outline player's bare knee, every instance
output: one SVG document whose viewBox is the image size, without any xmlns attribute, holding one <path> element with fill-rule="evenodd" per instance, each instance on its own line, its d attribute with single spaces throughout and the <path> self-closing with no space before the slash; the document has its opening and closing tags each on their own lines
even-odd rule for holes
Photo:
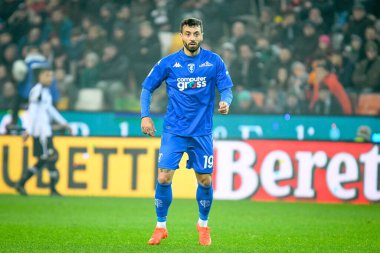
<svg viewBox="0 0 380 253">
<path fill-rule="evenodd" d="M 172 170 L 164 169 L 159 169 L 157 180 L 160 184 L 168 184 L 172 182 L 173 175 L 173 171 Z"/>
<path fill-rule="evenodd" d="M 197 180 L 199 184 L 205 187 L 207 187 L 211 186 L 212 182 L 212 178 L 210 174 L 203 174 L 205 175 L 197 176 Z"/>
</svg>

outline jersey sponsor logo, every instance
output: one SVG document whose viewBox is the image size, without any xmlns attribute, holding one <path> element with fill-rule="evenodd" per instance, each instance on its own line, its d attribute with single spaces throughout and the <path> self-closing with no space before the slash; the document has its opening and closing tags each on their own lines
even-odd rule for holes
<svg viewBox="0 0 380 253">
<path fill-rule="evenodd" d="M 197 77 L 193 78 L 177 78 L 177 86 L 180 91 L 184 91 L 185 89 L 189 89 L 202 88 L 206 87 L 207 83 L 206 81 L 206 77 Z"/>
<path fill-rule="evenodd" d="M 193 63 L 189 63 L 187 66 L 188 69 L 190 73 L 193 73 L 195 69 L 195 64 Z"/>
<path fill-rule="evenodd" d="M 181 64 L 178 62 L 176 62 L 173 66 L 173 68 L 182 68 Z"/>
<path fill-rule="evenodd" d="M 199 67 L 212 67 L 213 65 L 213 64 L 207 61 L 199 65 Z"/>
</svg>

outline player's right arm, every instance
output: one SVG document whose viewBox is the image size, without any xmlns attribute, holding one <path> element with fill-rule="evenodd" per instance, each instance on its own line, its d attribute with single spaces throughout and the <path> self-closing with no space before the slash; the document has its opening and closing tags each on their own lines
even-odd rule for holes
<svg viewBox="0 0 380 253">
<path fill-rule="evenodd" d="M 141 118 L 141 129 L 143 133 L 152 136 L 154 136 L 156 130 L 153 122 L 150 116 L 150 111 L 151 97 L 155 89 L 157 89 L 166 78 L 167 76 L 166 69 L 163 62 L 159 61 L 152 69 L 144 81 L 142 86 L 142 90 L 140 98 Z"/>
<path fill-rule="evenodd" d="M 42 90 L 38 87 L 36 85 L 31 91 L 29 95 L 29 99 L 28 112 L 28 123 L 26 129 L 23 134 L 23 141 L 25 142 L 32 133 L 35 126 L 37 122 L 37 113 L 39 105 L 39 101 L 41 100 L 41 94 Z"/>
</svg>

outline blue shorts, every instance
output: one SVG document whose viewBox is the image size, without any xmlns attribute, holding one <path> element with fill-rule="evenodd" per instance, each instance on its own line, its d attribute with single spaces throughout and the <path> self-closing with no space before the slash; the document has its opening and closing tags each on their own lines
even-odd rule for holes
<svg viewBox="0 0 380 253">
<path fill-rule="evenodd" d="M 161 139 L 161 145 L 159 153 L 158 166 L 159 168 L 166 169 L 175 170 L 179 168 L 179 163 L 182 157 L 184 152 L 188 153 L 189 159 L 187 162 L 187 169 L 193 168 L 197 173 L 208 174 L 213 173 L 213 142 L 212 135 L 201 136 L 193 137 L 184 137 L 176 135 L 169 133 L 163 133 Z"/>
</svg>

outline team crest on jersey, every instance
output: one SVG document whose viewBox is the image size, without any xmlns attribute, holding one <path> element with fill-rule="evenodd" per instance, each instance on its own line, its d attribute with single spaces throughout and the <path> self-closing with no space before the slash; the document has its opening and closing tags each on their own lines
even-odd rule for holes
<svg viewBox="0 0 380 253">
<path fill-rule="evenodd" d="M 191 63 L 190 62 L 187 66 L 190 73 L 193 73 L 195 69 L 195 64 Z"/>
</svg>

